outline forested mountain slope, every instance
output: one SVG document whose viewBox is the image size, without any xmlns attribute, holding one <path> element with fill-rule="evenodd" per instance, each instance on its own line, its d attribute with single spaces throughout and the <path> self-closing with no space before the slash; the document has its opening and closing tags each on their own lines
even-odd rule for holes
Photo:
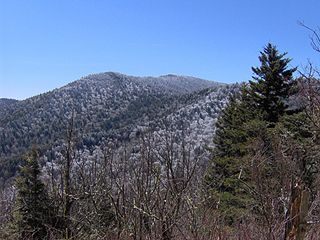
<svg viewBox="0 0 320 240">
<path fill-rule="evenodd" d="M 1 167 L 0 177 L 6 178 L 12 175 L 15 171 L 16 164 L 24 153 L 30 149 L 32 145 L 37 145 L 43 153 L 54 148 L 59 148 L 65 139 L 69 120 L 73 118 L 77 136 L 78 148 L 91 150 L 100 145 L 106 139 L 113 139 L 121 143 L 134 141 L 141 131 L 161 132 L 165 131 L 178 136 L 183 132 L 183 137 L 194 141 L 194 148 L 203 148 L 210 144 L 214 131 L 214 123 L 221 109 L 226 102 L 229 94 L 238 89 L 238 85 L 228 85 L 191 77 L 168 75 L 157 77 L 134 77 L 112 72 L 93 74 L 71 83 L 61 88 L 22 101 L 6 100 L 0 100 L 0 161 Z"/>
<path fill-rule="evenodd" d="M 19 101 L 14 99 L 0 98 L 0 120 L 2 116 L 5 115 L 7 110 L 11 108 L 11 106 L 18 102 Z"/>
</svg>

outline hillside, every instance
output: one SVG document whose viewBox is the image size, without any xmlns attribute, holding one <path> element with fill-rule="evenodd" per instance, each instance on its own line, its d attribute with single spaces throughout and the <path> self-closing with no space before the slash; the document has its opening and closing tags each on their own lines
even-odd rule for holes
<svg viewBox="0 0 320 240">
<path fill-rule="evenodd" d="M 0 113 L 0 134 L 1 138 L 0 147 L 1 170 L 0 177 L 5 179 L 11 176 L 15 171 L 16 165 L 23 154 L 30 149 L 32 145 L 36 145 L 41 149 L 43 154 L 49 154 L 52 149 L 60 149 L 65 138 L 70 118 L 74 117 L 78 148 L 90 151 L 100 145 L 107 139 L 113 139 L 120 143 L 131 142 L 142 132 L 156 132 L 160 133 L 164 131 L 182 137 L 194 142 L 194 149 L 203 149 L 210 145 L 214 130 L 214 124 L 220 111 L 226 103 L 228 95 L 238 87 L 191 77 L 168 75 L 157 77 L 134 77 L 112 72 L 98 74 L 93 74 L 71 83 L 63 87 L 22 101 L 4 100 L 0 101 L 2 107 Z"/>
<path fill-rule="evenodd" d="M 16 104 L 18 101 L 19 100 L 12 99 L 0 98 L 0 120 L 4 114 L 5 115 L 8 110 L 9 109 L 13 106 L 12 105 Z"/>
</svg>

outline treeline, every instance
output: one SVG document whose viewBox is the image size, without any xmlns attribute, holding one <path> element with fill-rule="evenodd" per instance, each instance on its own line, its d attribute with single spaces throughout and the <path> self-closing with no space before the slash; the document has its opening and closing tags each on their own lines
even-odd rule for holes
<svg viewBox="0 0 320 240">
<path fill-rule="evenodd" d="M 320 149 L 320 87 L 317 73 L 311 64 L 307 75 L 301 72 L 300 77 L 295 79 L 293 75 L 298 69 L 290 67 L 290 60 L 285 53 L 281 54 L 273 44 L 267 44 L 259 56 L 261 66 L 252 68 L 254 78 L 244 85 L 240 92 L 231 96 L 228 104 L 218 120 L 211 161 L 206 165 L 193 151 L 192 143 L 184 140 L 178 141 L 176 136 L 168 131 L 161 134 L 149 132 L 141 132 L 137 142 L 133 145 L 115 147 L 116 142 L 106 141 L 94 158 L 87 159 L 84 153 L 76 149 L 78 137 L 74 129 L 74 116 L 70 118 L 62 154 L 61 162 L 50 162 L 40 169 L 38 152 L 35 147 L 26 158 L 13 185 L 2 189 L 0 195 L 0 238 L 5 239 L 158 239 L 166 240 L 179 239 L 262 239 L 308 240 L 319 239 L 320 233 L 319 157 Z"/>
</svg>

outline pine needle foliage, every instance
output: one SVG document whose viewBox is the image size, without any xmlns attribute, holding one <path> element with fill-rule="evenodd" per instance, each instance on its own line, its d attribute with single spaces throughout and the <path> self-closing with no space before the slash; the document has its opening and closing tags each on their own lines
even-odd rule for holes
<svg viewBox="0 0 320 240">
<path fill-rule="evenodd" d="M 16 239 L 30 239 L 34 240 L 41 239 L 49 239 L 50 232 L 55 224 L 54 212 L 54 208 L 53 208 L 44 185 L 40 179 L 40 171 L 38 161 L 38 153 L 34 148 L 26 159 L 23 167 L 21 167 L 20 174 L 17 178 L 15 184 L 17 190 L 16 207 L 14 215 L 14 222 L 13 226 Z"/>
</svg>

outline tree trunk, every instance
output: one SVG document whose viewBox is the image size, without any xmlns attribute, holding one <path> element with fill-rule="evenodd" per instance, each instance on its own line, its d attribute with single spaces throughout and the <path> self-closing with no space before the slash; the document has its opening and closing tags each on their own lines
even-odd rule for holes
<svg viewBox="0 0 320 240">
<path fill-rule="evenodd" d="M 70 220 L 71 212 L 72 201 L 71 196 L 71 168 L 72 154 L 72 150 L 73 146 L 72 145 L 74 125 L 74 113 L 73 113 L 69 124 L 69 128 L 67 134 L 67 139 L 66 156 L 66 161 L 64 169 L 64 202 L 63 211 L 65 226 L 65 239 L 67 239 L 71 238 L 72 234 L 71 233 L 71 224 Z"/>
<path fill-rule="evenodd" d="M 285 228 L 285 235 L 284 240 L 302 240 L 305 238 L 306 230 L 306 224 L 307 226 L 306 218 L 308 213 L 309 207 L 310 191 L 303 186 L 298 183 L 296 183 L 292 190 L 292 194 L 291 199 L 287 220 Z"/>
</svg>

